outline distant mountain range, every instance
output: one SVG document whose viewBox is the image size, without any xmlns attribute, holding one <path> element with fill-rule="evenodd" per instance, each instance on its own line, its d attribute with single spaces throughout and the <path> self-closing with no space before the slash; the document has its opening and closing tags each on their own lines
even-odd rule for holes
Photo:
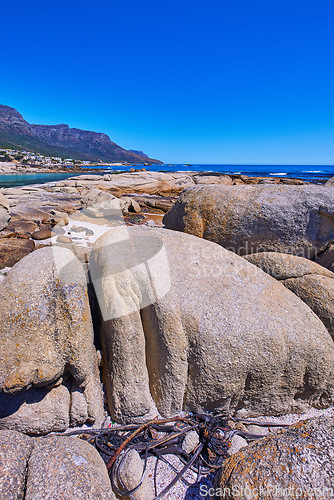
<svg viewBox="0 0 334 500">
<path fill-rule="evenodd" d="M 142 151 L 135 150 L 129 149 L 128 151 L 136 154 L 147 158 L 148 156 Z"/>
<path fill-rule="evenodd" d="M 65 124 L 55 125 L 34 125 L 27 122 L 17 110 L 5 105 L 0 105 L 0 149 L 15 149 L 26 150 L 48 156 L 55 156 L 63 158 L 69 158 L 77 160 L 97 161 L 102 161 L 108 163 L 125 162 L 133 164 L 152 163 L 162 163 L 161 161 L 149 158 L 142 151 L 126 150 L 111 141 L 107 134 L 72 128 Z"/>
</svg>

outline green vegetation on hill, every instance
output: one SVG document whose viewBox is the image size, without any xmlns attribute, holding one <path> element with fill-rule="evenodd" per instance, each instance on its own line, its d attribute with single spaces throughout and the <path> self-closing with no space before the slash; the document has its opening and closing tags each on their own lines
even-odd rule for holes
<svg viewBox="0 0 334 500">
<path fill-rule="evenodd" d="M 65 158 L 69 158 L 77 160 L 111 162 L 123 162 L 137 164 L 144 163 L 163 163 L 161 162 L 122 148 L 110 140 L 106 134 L 86 131 L 80 129 L 70 128 L 66 125 L 33 125 L 28 123 L 15 109 L 0 104 L 0 149 L 4 149 L 27 150 L 34 153 L 39 153 L 46 156 L 55 156 Z"/>
</svg>

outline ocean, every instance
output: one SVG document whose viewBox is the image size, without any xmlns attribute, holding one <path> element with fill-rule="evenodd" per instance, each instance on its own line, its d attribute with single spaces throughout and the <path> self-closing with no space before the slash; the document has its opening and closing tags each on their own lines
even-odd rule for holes
<svg viewBox="0 0 334 500">
<path fill-rule="evenodd" d="M 157 164 L 155 165 L 138 165 L 118 167 L 116 168 L 107 166 L 91 167 L 86 167 L 90 169 L 104 169 L 105 172 L 116 171 L 128 171 L 132 168 L 144 168 L 148 171 L 181 172 L 193 171 L 198 172 L 209 172 L 229 174 L 239 174 L 251 176 L 259 176 L 263 177 L 272 176 L 303 179 L 302 180 L 319 184 L 324 183 L 330 178 L 334 176 L 334 166 L 310 165 L 246 165 L 200 164 Z M 46 182 L 52 182 L 81 174 L 61 173 L 15 174 L 4 174 L 0 175 L 0 187 L 11 187 L 35 184 L 40 184 Z"/>
<path fill-rule="evenodd" d="M 201 171 L 229 174 L 239 174 L 257 177 L 258 176 L 272 176 L 294 178 L 298 178 L 306 181 L 318 183 L 324 183 L 330 178 L 334 176 L 334 165 L 330 166 L 314 165 L 239 165 L 217 164 L 164 164 L 162 165 L 157 165 L 145 166 L 146 170 L 151 171 L 162 171 L 183 172 L 190 171 L 203 172 Z M 120 170 L 129 171 L 130 167 L 119 167 Z M 137 166 L 136 168 L 141 168 Z"/>
<path fill-rule="evenodd" d="M 47 182 L 53 182 L 61 180 L 77 175 L 83 175 L 71 172 L 67 174 L 65 173 L 52 173 L 14 174 L 0 174 L 0 187 L 7 188 L 27 185 L 36 184 L 41 184 Z"/>
</svg>

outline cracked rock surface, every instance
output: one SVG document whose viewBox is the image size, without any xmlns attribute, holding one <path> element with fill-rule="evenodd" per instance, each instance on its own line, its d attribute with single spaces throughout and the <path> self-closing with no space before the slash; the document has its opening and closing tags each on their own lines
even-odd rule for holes
<svg viewBox="0 0 334 500">
<path fill-rule="evenodd" d="M 2 347 L 0 353 L 0 428 L 13 429 L 35 434 L 66 430 L 69 424 L 76 425 L 88 422 L 100 425 L 103 418 L 102 394 L 96 352 L 93 342 L 94 337 L 88 297 L 85 273 L 80 263 L 68 249 L 47 247 L 35 251 L 24 258 L 11 269 L 0 285 L 0 341 Z"/>
<path fill-rule="evenodd" d="M 106 467 L 102 459 L 93 446 L 79 439 L 62 436 L 53 436 L 41 438 L 31 438 L 15 431 L 0 431 L 0 491 L 2 500 L 56 500 L 60 499 L 93 500 L 116 500 L 111 487 Z"/>
<path fill-rule="evenodd" d="M 167 228 L 185 232 L 213 241 L 240 255 L 269 251 L 289 253 L 312 259 L 334 240 L 334 191 L 332 187 L 312 185 L 297 186 L 279 185 L 245 185 L 243 186 L 196 186 L 184 190 L 172 208 L 164 217 L 163 222 Z"/>
<path fill-rule="evenodd" d="M 287 254 L 283 254 L 275 252 L 262 252 L 256 254 L 245 256 L 248 261 L 254 264 L 278 280 L 288 288 L 307 304 L 321 320 L 329 331 L 330 335 L 334 338 L 334 273 L 318 264 L 307 259 Z"/>
<path fill-rule="evenodd" d="M 15 431 L 0 431 L 0 437 L 1 441 L 0 448 L 0 491 L 2 500 L 23 500 L 24 496 L 27 470 L 27 463 L 32 450 L 32 439 L 25 435 Z"/>
<path fill-rule="evenodd" d="M 243 498 L 282 500 L 292 498 L 327 500 L 332 497 L 334 474 L 333 464 L 334 454 L 333 450 L 334 442 L 334 418 L 326 416 L 312 419 L 298 423 L 272 436 L 268 436 L 236 453 L 225 462 L 222 468 L 219 487 L 221 491 L 221 498 L 232 500 Z"/>
<path fill-rule="evenodd" d="M 114 419 L 121 421 L 147 420 L 159 413 L 167 416 L 182 411 L 234 411 L 244 409 L 247 415 L 278 414 L 305 410 L 312 405 L 327 406 L 333 402 L 333 374 L 334 344 L 324 325 L 305 303 L 275 279 L 243 259 L 215 244 L 183 233 L 159 229 L 132 227 L 125 230 L 112 230 L 100 237 L 93 248 L 90 263 L 91 274 L 101 309 L 107 315 L 102 325 L 103 373 L 107 391 L 109 409 Z"/>
</svg>

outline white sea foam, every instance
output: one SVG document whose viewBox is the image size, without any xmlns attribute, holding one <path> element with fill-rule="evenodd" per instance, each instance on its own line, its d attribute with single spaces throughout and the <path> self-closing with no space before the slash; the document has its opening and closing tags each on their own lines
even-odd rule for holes
<svg viewBox="0 0 334 500">
<path fill-rule="evenodd" d="M 286 172 L 281 172 L 279 173 L 269 173 L 270 176 L 284 176 L 289 174 Z"/>
<path fill-rule="evenodd" d="M 174 172 L 173 170 L 172 173 L 198 173 L 198 171 L 190 170 L 178 170 L 176 171 Z"/>
<path fill-rule="evenodd" d="M 174 172 L 171 173 L 192 173 L 196 174 L 204 172 L 208 173 L 212 172 L 212 173 L 216 171 L 210 170 L 178 170 Z"/>
<path fill-rule="evenodd" d="M 323 173 L 323 170 L 304 170 L 301 172 L 306 173 Z"/>
</svg>

